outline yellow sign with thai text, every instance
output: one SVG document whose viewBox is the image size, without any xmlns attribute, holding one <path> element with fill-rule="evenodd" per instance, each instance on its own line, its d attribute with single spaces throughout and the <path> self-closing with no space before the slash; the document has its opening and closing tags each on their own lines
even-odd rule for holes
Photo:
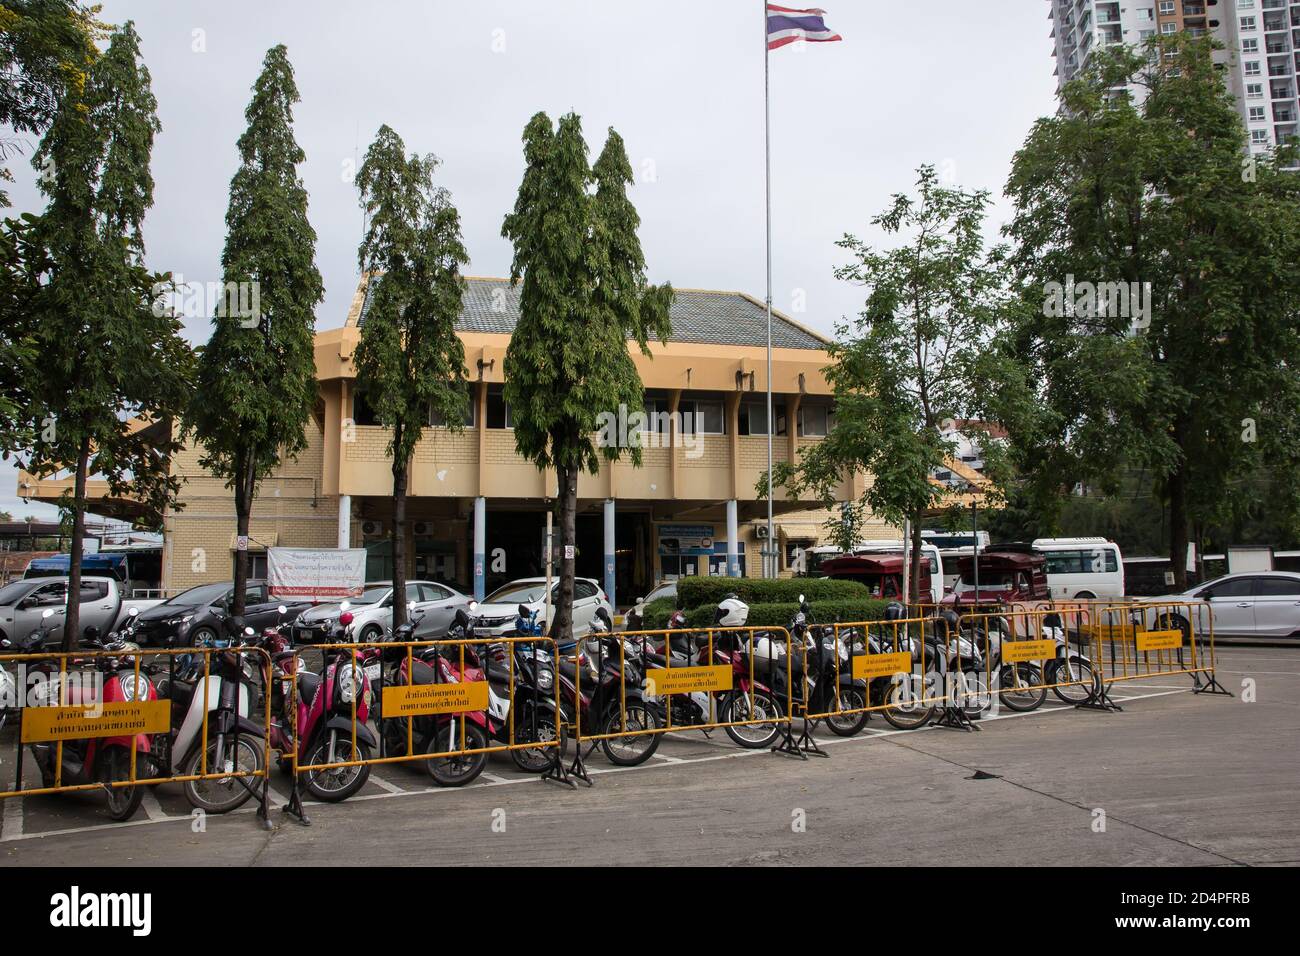
<svg viewBox="0 0 1300 956">
<path fill-rule="evenodd" d="M 1055 658 L 1057 653 L 1057 646 L 1054 640 L 1041 640 L 1009 641 L 1003 643 L 1001 649 L 1001 656 L 1004 663 L 1012 663 L 1047 660 Z"/>
<path fill-rule="evenodd" d="M 733 668 L 729 665 L 675 667 L 668 669 L 653 669 L 646 672 L 645 694 L 651 697 L 688 693 L 700 693 L 726 691 L 733 688 Z"/>
<path fill-rule="evenodd" d="M 121 701 L 101 704 L 22 708 L 21 739 L 23 743 L 137 735 L 167 732 L 170 728 L 170 702 L 166 700 L 130 702 Z"/>
<path fill-rule="evenodd" d="M 385 718 L 401 718 L 446 713 L 478 712 L 487 710 L 489 705 L 488 682 L 476 682 L 427 684 L 410 686 L 402 685 L 385 686 L 383 690 L 382 713 Z"/>
<path fill-rule="evenodd" d="M 1172 650 L 1180 648 L 1183 642 L 1183 633 L 1177 629 L 1169 631 L 1153 631 L 1138 634 L 1136 638 L 1137 651 L 1142 652 Z"/>
<path fill-rule="evenodd" d="M 896 653 L 857 655 L 852 660 L 852 677 L 856 680 L 867 680 L 910 672 L 912 668 L 912 655 L 907 652 Z"/>
</svg>

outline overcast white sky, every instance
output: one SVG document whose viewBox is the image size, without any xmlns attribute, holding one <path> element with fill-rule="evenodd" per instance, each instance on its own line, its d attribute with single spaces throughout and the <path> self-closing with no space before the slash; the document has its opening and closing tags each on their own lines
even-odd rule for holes
<svg viewBox="0 0 1300 956">
<path fill-rule="evenodd" d="M 346 169 L 384 122 L 395 128 L 412 151 L 436 153 L 444 162 L 439 175 L 460 210 L 472 275 L 507 275 L 512 251 L 499 232 L 522 175 L 520 133 L 535 111 L 580 113 L 594 160 L 611 125 L 622 134 L 640 180 L 631 195 L 643 219 L 641 237 L 652 281 L 764 294 L 763 5 L 757 0 L 375 0 L 367 4 L 337 0 L 102 0 L 107 22 L 135 19 L 164 127 L 154 147 L 155 204 L 145 229 L 150 267 L 202 282 L 219 280 L 228 187 L 251 86 L 269 46 L 286 43 L 302 98 L 295 116 L 326 298 L 317 312 L 318 329 L 341 326 L 355 288 L 361 214 Z M 1047 4 L 1040 0 L 894 2 L 825 0 L 827 25 L 844 36 L 844 43 L 787 46 L 772 54 L 772 123 L 774 304 L 792 312 L 802 290 L 806 310 L 795 317 L 825 332 L 860 307 L 860 294 L 831 273 L 845 258 L 833 243 L 847 231 L 870 235 L 865 223 L 897 191 L 909 188 L 919 163 L 934 163 L 957 185 L 991 190 L 997 198 L 992 230 L 1007 214 L 1000 197 L 1012 155 L 1037 117 L 1053 112 L 1055 86 Z M 55 510 L 14 498 L 15 470 L 0 463 L 0 510 L 47 517 Z M 32 171 L 18 158 L 11 197 L 16 211 L 40 211 Z M 195 317 L 186 328 L 195 343 L 207 339 L 207 321 Z"/>
</svg>

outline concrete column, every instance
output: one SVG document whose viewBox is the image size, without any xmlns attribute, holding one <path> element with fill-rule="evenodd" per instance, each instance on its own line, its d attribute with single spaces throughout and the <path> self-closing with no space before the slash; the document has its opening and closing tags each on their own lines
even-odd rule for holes
<svg viewBox="0 0 1300 956">
<path fill-rule="evenodd" d="M 337 539 L 339 549 L 350 549 L 351 507 L 351 495 L 340 494 L 339 501 Z"/>
<path fill-rule="evenodd" d="M 615 503 L 613 499 L 606 499 L 603 508 L 604 542 L 604 589 L 611 605 L 616 608 L 615 581 L 616 555 L 615 526 Z"/>
<path fill-rule="evenodd" d="M 726 502 L 727 548 L 727 577 L 740 577 L 740 570 L 738 544 L 738 508 L 737 501 L 733 499 Z"/>
<path fill-rule="evenodd" d="M 474 599 L 481 602 L 485 599 L 486 542 L 486 499 L 482 496 L 475 498 L 474 507 L 473 546 L 473 567 Z"/>
</svg>

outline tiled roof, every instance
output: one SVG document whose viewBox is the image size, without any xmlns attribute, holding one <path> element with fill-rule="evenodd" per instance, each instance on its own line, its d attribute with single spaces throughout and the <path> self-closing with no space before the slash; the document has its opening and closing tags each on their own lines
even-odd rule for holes
<svg viewBox="0 0 1300 956">
<path fill-rule="evenodd" d="M 766 347 L 766 311 L 762 305 L 739 293 L 692 290 L 678 290 L 670 314 L 672 325 L 671 342 Z M 458 330 L 469 332 L 511 334 L 519 317 L 519 287 L 512 287 L 506 279 L 472 278 L 467 280 L 467 290 L 462 311 L 457 323 Z M 772 329 L 772 343 L 775 348 L 823 350 L 827 343 L 774 311 Z M 360 311 L 358 324 L 363 324 L 370 306 L 373 286 L 369 286 Z"/>
</svg>

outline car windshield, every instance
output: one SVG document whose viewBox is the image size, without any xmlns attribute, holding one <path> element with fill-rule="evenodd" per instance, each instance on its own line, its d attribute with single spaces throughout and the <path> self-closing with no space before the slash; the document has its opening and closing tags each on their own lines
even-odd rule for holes
<svg viewBox="0 0 1300 956">
<path fill-rule="evenodd" d="M 1015 575 L 1009 572 L 981 574 L 978 588 L 982 591 L 1011 591 L 1015 585 Z M 974 582 L 968 582 L 963 578 L 958 580 L 955 586 L 955 593 L 961 594 L 975 592 Z"/>
<path fill-rule="evenodd" d="M 360 596 L 348 599 L 352 606 L 363 605 L 372 605 L 377 603 L 385 597 L 392 590 L 390 586 L 386 585 L 379 586 L 367 587 Z"/>
<path fill-rule="evenodd" d="M 504 586 L 485 599 L 485 604 L 509 604 L 532 603 L 543 599 L 546 589 L 545 582 L 527 582 L 510 584 Z"/>
<path fill-rule="evenodd" d="M 182 607 L 197 607 L 213 603 L 225 597 L 230 588 L 227 583 L 197 586 L 170 598 L 163 602 L 163 604 Z"/>
<path fill-rule="evenodd" d="M 16 603 L 34 589 L 33 585 L 29 582 L 19 581 L 10 584 L 0 589 L 0 606 L 5 606 Z"/>
</svg>

